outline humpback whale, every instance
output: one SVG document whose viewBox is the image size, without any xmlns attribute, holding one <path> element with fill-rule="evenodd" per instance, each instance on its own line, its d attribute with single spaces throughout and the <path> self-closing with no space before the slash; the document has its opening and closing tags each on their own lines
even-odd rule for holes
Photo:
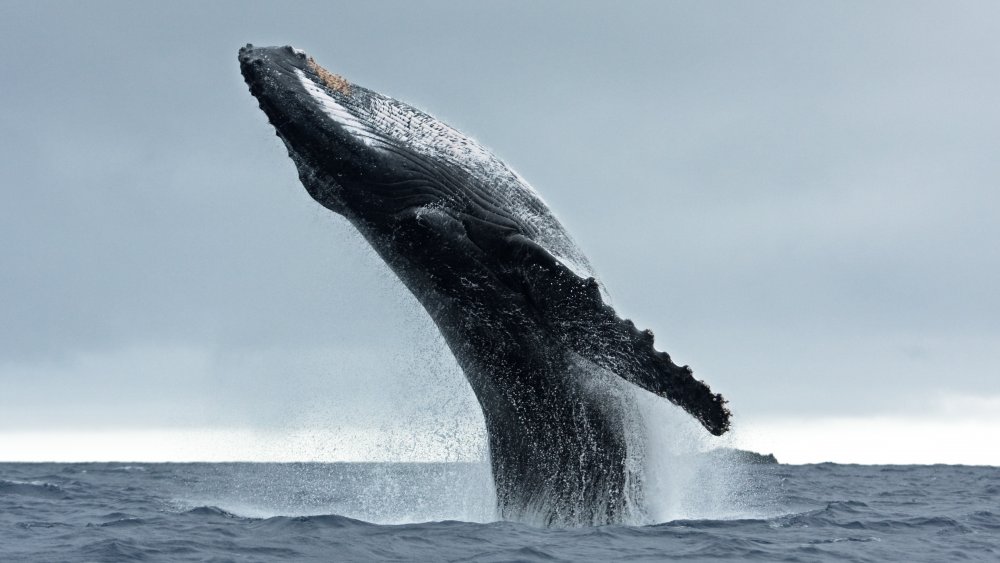
<svg viewBox="0 0 1000 563">
<path fill-rule="evenodd" d="M 616 315 L 588 261 L 532 186 L 477 142 L 422 111 L 329 72 L 303 51 L 290 47 L 255 47 L 249 44 L 239 50 L 238 59 L 246 84 L 286 147 L 305 189 L 321 205 L 347 219 L 413 294 L 433 320 L 464 373 L 483 412 L 500 517 L 552 525 L 584 525 L 620 522 L 642 514 L 641 429 L 633 387 L 639 387 L 683 408 L 715 436 L 726 432 L 731 418 L 724 399 L 654 346 L 653 334 Z"/>
</svg>

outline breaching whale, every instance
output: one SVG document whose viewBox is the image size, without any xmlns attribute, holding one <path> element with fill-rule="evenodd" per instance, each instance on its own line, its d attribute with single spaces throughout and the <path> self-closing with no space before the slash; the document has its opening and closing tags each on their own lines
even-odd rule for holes
<svg viewBox="0 0 1000 563">
<path fill-rule="evenodd" d="M 500 517 L 556 525 L 606 524 L 630 519 L 642 511 L 640 422 L 629 383 L 665 398 L 687 411 L 715 436 L 728 431 L 730 415 L 723 398 L 655 348 L 652 333 L 616 316 L 587 260 L 536 192 L 517 174 L 472 139 L 419 110 L 330 73 L 302 51 L 289 47 L 252 47 L 239 49 L 239 65 L 249 89 L 285 144 L 304 187 L 317 202 L 351 222 L 424 307 L 434 321 L 465 374 L 483 412 Z"/>
</svg>

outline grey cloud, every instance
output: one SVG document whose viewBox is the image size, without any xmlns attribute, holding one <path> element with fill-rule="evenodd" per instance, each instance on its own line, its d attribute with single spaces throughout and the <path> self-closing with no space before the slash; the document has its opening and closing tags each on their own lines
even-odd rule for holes
<svg viewBox="0 0 1000 563">
<path fill-rule="evenodd" d="M 363 382 L 376 381 L 397 404 L 410 381 L 440 381 L 418 358 L 409 369 L 387 359 L 397 348 L 430 348 L 419 309 L 347 225 L 311 202 L 239 76 L 234 53 L 242 43 L 296 44 L 348 78 L 421 106 L 485 142 L 537 187 L 588 253 L 623 311 L 656 331 L 660 345 L 728 395 L 737 414 L 889 412 L 910 400 L 944 392 L 996 394 L 1000 269 L 997 251 L 1000 119 L 993 3 L 969 3 L 961 11 L 933 3 L 826 4 L 580 3 L 509 4 L 425 3 L 167 4 L 6 2 L 1 19 L 0 170 L 5 198 L 0 210 L 0 384 L 23 392 L 5 395 L 6 427 L 32 427 L 31 412 L 45 411 L 51 424 L 100 423 L 129 412 L 148 425 L 179 424 L 167 404 L 193 405 L 182 418 L 208 424 L 272 424 L 310 396 L 329 395 L 333 409 L 365 394 L 364 404 L 385 414 Z M 119 365 L 132 349 L 172 365 L 129 371 Z M 302 358 L 337 357 L 322 371 L 302 366 Z M 193 380 L 191 363 L 170 349 L 206 359 Z M 114 357 L 103 367 L 80 359 Z M 45 400 L 47 385 L 62 389 Z"/>
</svg>

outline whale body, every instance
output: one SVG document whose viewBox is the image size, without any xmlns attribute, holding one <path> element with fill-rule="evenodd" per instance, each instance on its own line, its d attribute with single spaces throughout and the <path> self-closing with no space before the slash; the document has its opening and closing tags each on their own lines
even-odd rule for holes
<svg viewBox="0 0 1000 563">
<path fill-rule="evenodd" d="M 240 69 L 250 90 L 285 144 L 306 190 L 317 202 L 351 222 L 429 313 L 470 383 L 483 412 L 500 517 L 556 525 L 608 524 L 631 519 L 642 512 L 640 417 L 636 409 L 633 385 L 665 398 L 694 416 L 711 434 L 720 435 L 728 430 L 731 416 L 722 397 L 654 347 L 653 334 L 616 315 L 585 256 L 531 186 L 477 142 L 412 106 L 354 84 L 323 68 L 302 51 L 291 47 L 246 47 L 239 50 Z"/>
</svg>

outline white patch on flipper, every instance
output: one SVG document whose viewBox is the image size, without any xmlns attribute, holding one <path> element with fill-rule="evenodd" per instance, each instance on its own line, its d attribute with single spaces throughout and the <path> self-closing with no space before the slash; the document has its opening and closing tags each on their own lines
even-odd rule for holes
<svg viewBox="0 0 1000 563">
<path fill-rule="evenodd" d="M 347 130 L 362 134 L 354 136 L 369 146 L 375 146 L 374 140 L 370 138 L 375 132 L 356 117 L 346 108 L 335 100 L 322 88 L 317 85 L 300 70 L 295 68 L 296 74 L 305 90 L 320 106 L 325 114 Z"/>
</svg>

